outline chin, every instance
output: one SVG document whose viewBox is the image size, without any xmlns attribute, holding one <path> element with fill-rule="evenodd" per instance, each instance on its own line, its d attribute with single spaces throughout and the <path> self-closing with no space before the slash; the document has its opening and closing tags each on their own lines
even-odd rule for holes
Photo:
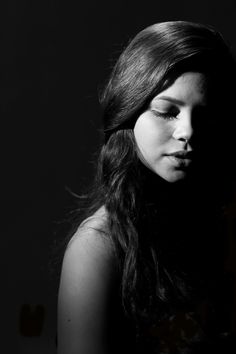
<svg viewBox="0 0 236 354">
<path fill-rule="evenodd" d="M 177 182 L 185 180 L 187 177 L 187 173 L 184 171 L 177 171 L 175 172 L 169 173 L 161 175 L 159 173 L 158 175 L 165 180 L 170 183 L 177 183 Z"/>
</svg>

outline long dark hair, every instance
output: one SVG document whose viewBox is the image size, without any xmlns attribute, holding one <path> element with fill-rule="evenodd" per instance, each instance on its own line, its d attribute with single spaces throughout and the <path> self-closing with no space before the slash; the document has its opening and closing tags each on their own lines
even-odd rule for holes
<svg viewBox="0 0 236 354">
<path fill-rule="evenodd" d="M 180 202 L 179 209 L 185 205 L 194 207 L 194 213 L 184 215 L 191 220 L 196 220 L 213 220 L 213 210 L 217 212 L 216 205 L 222 208 L 222 203 L 215 203 L 220 194 L 211 193 L 209 188 L 212 177 L 208 179 L 209 166 L 205 165 L 204 175 L 194 170 L 194 177 L 186 189 L 180 184 L 177 188 L 169 186 L 140 163 L 132 128 L 137 118 L 147 107 L 154 96 L 169 86 L 180 73 L 192 70 L 197 70 L 209 76 L 213 87 L 217 86 L 220 90 L 214 89 L 214 99 L 228 87 L 235 77 L 235 63 L 228 47 L 219 33 L 209 26 L 181 21 L 155 24 L 141 31 L 128 45 L 119 58 L 113 69 L 108 82 L 100 98 L 104 116 L 104 142 L 98 158 L 97 171 L 93 190 L 89 196 L 88 216 L 103 205 L 107 213 L 107 228 L 117 259 L 121 277 L 121 294 L 124 306 L 128 314 L 135 319 L 149 317 L 154 305 L 164 313 L 170 304 L 186 302 L 191 287 L 188 283 L 185 270 L 179 266 L 180 260 L 184 253 L 182 246 L 177 248 L 179 257 L 176 262 L 174 249 L 178 244 L 164 235 L 171 235 L 172 229 L 167 230 L 167 224 L 161 220 L 168 220 L 163 210 L 168 210 L 173 200 L 168 193 L 179 197 L 184 192 L 184 203 Z M 218 173 L 214 175 L 214 192 L 228 173 L 223 166 L 224 174 Z M 191 198 L 188 193 L 192 186 L 193 180 L 201 189 L 200 195 L 191 189 Z M 182 239 L 182 244 L 188 242 L 185 233 Z M 222 113 L 219 109 L 216 113 L 220 120 Z M 210 209 L 209 202 L 216 207 Z M 195 247 L 194 253 L 201 251 Z"/>
</svg>

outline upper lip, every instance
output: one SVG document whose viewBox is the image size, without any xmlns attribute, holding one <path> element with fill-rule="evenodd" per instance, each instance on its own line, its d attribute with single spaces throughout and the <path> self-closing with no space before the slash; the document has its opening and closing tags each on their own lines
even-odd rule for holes
<svg viewBox="0 0 236 354">
<path fill-rule="evenodd" d="M 169 156 L 173 156 L 177 158 L 188 159 L 192 159 L 193 155 L 193 151 L 189 151 L 181 150 L 180 151 L 176 151 L 172 153 L 166 154 Z"/>
</svg>

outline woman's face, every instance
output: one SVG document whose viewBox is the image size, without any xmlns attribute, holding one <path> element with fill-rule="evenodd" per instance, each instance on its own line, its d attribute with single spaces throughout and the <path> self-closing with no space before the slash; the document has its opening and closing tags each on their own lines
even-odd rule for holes
<svg viewBox="0 0 236 354">
<path fill-rule="evenodd" d="M 134 127 L 134 134 L 139 153 L 139 157 L 144 164 L 158 175 L 168 182 L 176 182 L 185 178 L 192 163 L 194 163 L 194 153 L 193 138 L 197 129 L 201 129 L 206 122 L 207 103 L 207 79 L 204 74 L 196 72 L 186 72 L 181 75 L 175 80 L 173 84 L 153 98 L 148 109 L 138 117 Z"/>
</svg>

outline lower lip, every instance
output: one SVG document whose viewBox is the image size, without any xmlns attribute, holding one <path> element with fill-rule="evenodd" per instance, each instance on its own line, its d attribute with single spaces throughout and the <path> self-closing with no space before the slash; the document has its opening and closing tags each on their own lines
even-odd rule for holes
<svg viewBox="0 0 236 354">
<path fill-rule="evenodd" d="M 172 155 L 167 155 L 168 158 L 174 166 L 178 168 L 183 169 L 188 168 L 192 161 L 191 159 L 177 157 Z"/>
</svg>

